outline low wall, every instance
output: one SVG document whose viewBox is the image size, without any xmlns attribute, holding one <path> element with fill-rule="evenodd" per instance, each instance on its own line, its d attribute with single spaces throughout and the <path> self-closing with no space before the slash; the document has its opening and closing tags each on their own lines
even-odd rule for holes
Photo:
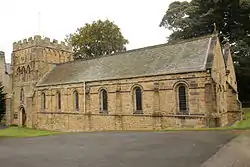
<svg viewBox="0 0 250 167">
<path fill-rule="evenodd" d="M 195 127 L 205 127 L 205 116 L 179 116 L 175 115 L 169 116 L 163 116 L 141 115 L 89 115 L 85 114 L 65 113 L 37 113 L 33 120 L 29 120 L 33 122 L 28 124 L 33 126 L 33 128 L 50 130 L 61 131 L 75 131 L 73 132 L 82 131 L 94 131 L 117 130 L 160 130 L 170 128 Z"/>
<path fill-rule="evenodd" d="M 229 111 L 225 113 L 222 113 L 221 118 L 221 124 L 222 128 L 224 126 L 229 126 L 240 120 L 241 120 L 241 113 L 242 115 L 241 111 Z"/>
</svg>

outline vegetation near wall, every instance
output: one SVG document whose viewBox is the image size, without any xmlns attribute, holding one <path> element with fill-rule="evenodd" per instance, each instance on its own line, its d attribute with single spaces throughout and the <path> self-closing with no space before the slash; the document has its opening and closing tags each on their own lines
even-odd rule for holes
<svg viewBox="0 0 250 167">
<path fill-rule="evenodd" d="M 243 104 L 250 104 L 250 33 L 250 16 L 250 0 L 191 0 L 190 2 L 184 1 L 176 1 L 170 4 L 160 24 L 160 26 L 172 31 L 172 33 L 169 38 L 170 43 L 177 40 L 186 39 L 212 34 L 215 29 L 218 33 L 220 40 L 222 44 L 229 42 L 231 46 L 231 50 L 235 65 L 236 71 L 237 80 L 239 91 L 239 97 Z"/>
</svg>

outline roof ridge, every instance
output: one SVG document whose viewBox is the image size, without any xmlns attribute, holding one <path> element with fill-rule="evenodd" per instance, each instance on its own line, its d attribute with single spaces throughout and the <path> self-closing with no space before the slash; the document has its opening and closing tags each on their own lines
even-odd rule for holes
<svg viewBox="0 0 250 167">
<path fill-rule="evenodd" d="M 209 43 L 213 38 L 209 37 L 204 37 L 200 38 L 195 38 L 187 40 L 183 40 L 179 42 L 169 44 L 165 44 L 157 45 L 125 52 L 122 54 L 117 54 L 117 56 L 109 56 L 99 57 L 94 59 L 84 60 L 85 61 L 79 60 L 70 62 L 60 65 L 56 66 L 47 76 L 45 76 L 42 82 L 39 82 L 40 85 L 47 84 L 47 85 L 59 83 L 65 83 L 85 81 L 93 81 L 114 79 L 123 78 L 130 78 L 135 76 L 158 75 L 166 75 L 172 73 L 182 73 L 198 71 L 205 71 L 204 62 L 205 62 L 207 50 Z"/>
<path fill-rule="evenodd" d="M 165 43 L 154 45 L 144 47 L 133 49 L 123 52 L 115 52 L 117 53 L 102 56 L 98 56 L 94 58 L 88 59 L 78 59 L 64 63 L 58 64 L 59 65 L 67 64 L 72 63 L 83 61 L 89 61 L 93 60 L 100 59 L 107 57 L 115 56 L 124 54 L 134 52 L 139 50 L 148 49 L 156 48 L 166 46 L 172 46 L 184 43 L 188 43 L 194 41 L 202 40 L 203 39 L 210 38 L 213 36 L 209 35 L 205 35 L 205 36 L 190 38 L 191 39 L 186 39 L 176 40 L 169 43 Z"/>
</svg>

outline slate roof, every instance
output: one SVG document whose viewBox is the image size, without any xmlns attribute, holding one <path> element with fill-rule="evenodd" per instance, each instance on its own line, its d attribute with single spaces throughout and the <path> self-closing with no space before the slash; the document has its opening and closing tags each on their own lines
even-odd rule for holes
<svg viewBox="0 0 250 167">
<path fill-rule="evenodd" d="M 88 81 L 93 81 L 134 77 L 164 74 L 179 73 L 187 72 L 200 71 L 206 70 L 209 66 L 207 61 L 208 57 L 208 53 L 210 46 L 210 41 L 211 37 L 204 37 L 199 39 L 172 44 L 165 44 L 142 48 L 116 54 L 111 56 L 107 56 L 90 60 L 79 60 L 72 62 L 58 65 L 49 72 L 41 81 L 37 86 L 41 86 L 59 84 L 72 83 Z"/>
</svg>

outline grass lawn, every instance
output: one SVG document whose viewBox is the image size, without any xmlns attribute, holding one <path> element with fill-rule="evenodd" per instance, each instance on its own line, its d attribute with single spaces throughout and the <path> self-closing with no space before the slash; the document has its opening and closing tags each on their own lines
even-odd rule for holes
<svg viewBox="0 0 250 167">
<path fill-rule="evenodd" d="M 245 113 L 244 118 L 246 119 L 250 119 L 250 108 L 243 108 L 243 112 Z"/>
<path fill-rule="evenodd" d="M 231 127 L 238 129 L 236 128 L 241 129 L 250 129 L 250 108 L 244 108 L 243 111 L 245 113 L 243 117 L 243 118 L 244 119 L 235 125 Z"/>
<path fill-rule="evenodd" d="M 1 130 L 0 131 L 0 138 L 11 137 L 28 137 L 45 136 L 57 134 L 61 134 L 63 132 L 56 132 L 41 130 L 32 129 L 28 128 L 16 127 L 11 127 Z M 166 129 L 166 131 L 190 131 L 209 130 L 213 131 L 216 130 L 241 130 L 250 129 L 250 108 L 244 108 L 243 111 L 245 113 L 243 117 L 243 120 L 234 125 L 229 127 L 215 128 L 180 128 Z"/>
<path fill-rule="evenodd" d="M 16 127 L 11 127 L 1 130 L 0 131 L 0 138 L 9 137 L 31 137 L 42 136 L 46 136 L 56 134 L 60 134 L 60 132 L 54 132 L 41 130 L 37 130 L 28 128 Z"/>
</svg>

